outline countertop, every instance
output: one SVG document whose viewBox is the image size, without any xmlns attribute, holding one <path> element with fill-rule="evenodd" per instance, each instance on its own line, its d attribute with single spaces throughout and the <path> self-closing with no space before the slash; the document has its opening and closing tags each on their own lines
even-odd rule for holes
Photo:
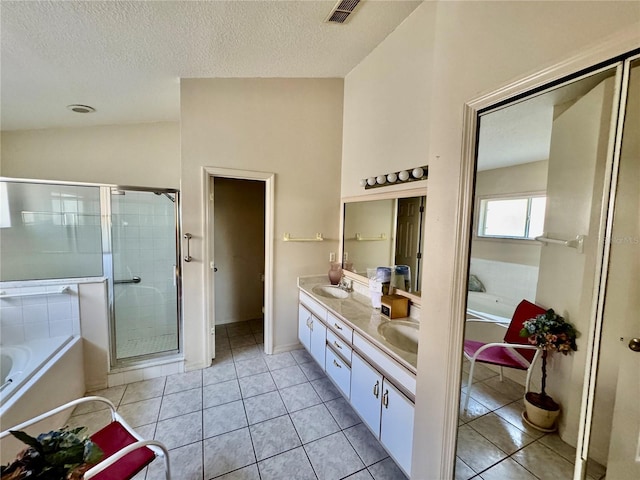
<svg viewBox="0 0 640 480">
<path fill-rule="evenodd" d="M 419 325 L 417 321 L 412 318 L 398 318 L 390 320 L 382 315 L 379 310 L 373 308 L 369 297 L 351 291 L 346 299 L 330 298 L 316 295 L 313 291 L 314 286 L 329 285 L 326 275 L 313 276 L 298 277 L 298 288 L 304 292 L 324 306 L 330 311 L 338 316 L 343 318 L 360 334 L 412 373 L 417 375 L 417 354 L 404 351 L 388 343 L 378 332 L 378 327 L 384 323 L 400 320 L 413 322 Z"/>
</svg>

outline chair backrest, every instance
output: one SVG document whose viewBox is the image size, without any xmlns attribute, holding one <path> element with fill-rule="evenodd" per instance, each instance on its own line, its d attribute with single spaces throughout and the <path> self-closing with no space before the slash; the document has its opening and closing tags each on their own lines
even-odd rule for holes
<svg viewBox="0 0 640 480">
<path fill-rule="evenodd" d="M 522 300 L 515 310 L 510 324 L 505 335 L 504 340 L 505 343 L 518 344 L 529 344 L 527 337 L 521 337 L 520 332 L 522 329 L 525 321 L 535 317 L 540 314 L 544 314 L 546 310 L 526 300 Z M 530 350 L 532 357 L 535 352 Z M 519 352 L 524 352 L 527 350 L 522 350 Z"/>
</svg>

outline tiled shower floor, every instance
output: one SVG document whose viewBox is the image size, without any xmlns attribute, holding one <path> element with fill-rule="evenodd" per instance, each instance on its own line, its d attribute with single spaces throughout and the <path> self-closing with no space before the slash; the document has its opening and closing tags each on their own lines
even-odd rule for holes
<svg viewBox="0 0 640 480">
<path fill-rule="evenodd" d="M 208 480 L 213 478 L 228 480 L 334 480 L 346 478 L 353 480 L 400 480 L 406 478 L 310 356 L 303 350 L 267 356 L 263 354 L 261 320 L 216 327 L 217 357 L 213 365 L 206 369 L 111 388 L 94 393 L 110 398 L 123 416 L 143 437 L 160 439 L 170 450 L 173 478 L 177 480 Z M 81 406 L 72 414 L 70 425 L 84 425 L 93 430 L 107 424 L 109 417 L 107 411 L 90 411 L 88 406 Z M 164 479 L 160 462 L 156 461 L 135 479 Z"/>
<path fill-rule="evenodd" d="M 148 337 L 123 340 L 117 341 L 117 357 L 121 359 L 150 354 L 169 351 L 177 349 L 178 342 L 176 334 L 169 334 L 165 335 L 157 335 Z"/>
</svg>

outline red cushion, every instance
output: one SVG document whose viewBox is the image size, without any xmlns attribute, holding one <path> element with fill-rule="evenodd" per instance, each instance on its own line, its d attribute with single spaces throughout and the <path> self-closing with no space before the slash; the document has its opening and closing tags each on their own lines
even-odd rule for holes
<svg viewBox="0 0 640 480">
<path fill-rule="evenodd" d="M 504 340 L 505 343 L 510 343 L 529 344 L 527 337 L 520 337 L 520 331 L 522 330 L 524 322 L 535 317 L 540 314 L 544 314 L 546 310 L 526 300 L 522 300 L 515 310 L 510 324 L 505 335 Z M 534 350 L 529 350 L 531 359 L 532 359 L 535 352 Z M 524 354 L 525 350 L 519 351 Z"/>
<path fill-rule="evenodd" d="M 152 450 L 146 447 L 142 447 L 128 454 L 109 467 L 98 474 L 93 478 L 101 480 L 124 480 L 132 478 L 145 467 L 154 460 L 155 456 Z M 123 448 L 137 441 L 139 441 L 118 422 L 114 421 L 102 429 L 91 436 L 91 440 L 101 448 L 104 453 L 103 460 L 111 456 Z"/>
<path fill-rule="evenodd" d="M 498 346 L 488 348 L 482 352 L 480 354 L 476 359 L 476 361 L 523 370 L 527 370 L 529 365 L 524 363 L 511 351 L 505 347 L 499 347 Z M 464 345 L 464 350 L 467 355 L 471 357 L 474 355 L 479 348 L 485 345 L 485 343 L 471 340 L 465 340 Z M 535 355 L 535 350 L 530 350 L 520 349 L 519 352 L 531 352 Z"/>
</svg>

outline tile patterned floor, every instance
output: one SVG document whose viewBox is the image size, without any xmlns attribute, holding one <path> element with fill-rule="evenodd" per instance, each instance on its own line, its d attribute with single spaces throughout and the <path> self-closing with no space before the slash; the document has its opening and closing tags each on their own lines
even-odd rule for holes
<svg viewBox="0 0 640 480">
<path fill-rule="evenodd" d="M 178 480 L 281 480 L 285 479 L 306 480 L 400 480 L 406 478 L 326 376 L 304 349 L 269 356 L 263 353 L 262 321 L 250 321 L 216 328 L 216 361 L 207 369 L 115 387 L 93 393 L 112 399 L 125 419 L 144 437 L 159 439 L 169 448 L 174 478 Z M 71 426 L 84 425 L 94 431 L 108 422 L 109 416 L 106 410 L 92 410 L 93 405 L 82 405 L 75 410 L 69 422 Z M 149 468 L 137 475 L 135 480 L 164 479 L 161 462 L 154 462 Z"/>
<path fill-rule="evenodd" d="M 467 412 L 460 409 L 455 480 L 496 480 L 500 479 L 517 480 L 528 480 L 543 479 L 562 480 L 572 478 L 575 456 L 575 449 L 561 440 L 556 433 L 546 434 L 530 427 L 523 421 L 520 415 L 524 408 L 523 401 L 524 387 L 506 378 L 501 383 L 497 373 L 482 365 L 476 364 L 474 380 Z M 598 480 L 605 478 L 605 468 L 595 462 L 589 462 L 587 479 Z M 463 369 L 463 382 L 461 405 L 464 403 L 469 363 L 465 359 Z"/>
</svg>

